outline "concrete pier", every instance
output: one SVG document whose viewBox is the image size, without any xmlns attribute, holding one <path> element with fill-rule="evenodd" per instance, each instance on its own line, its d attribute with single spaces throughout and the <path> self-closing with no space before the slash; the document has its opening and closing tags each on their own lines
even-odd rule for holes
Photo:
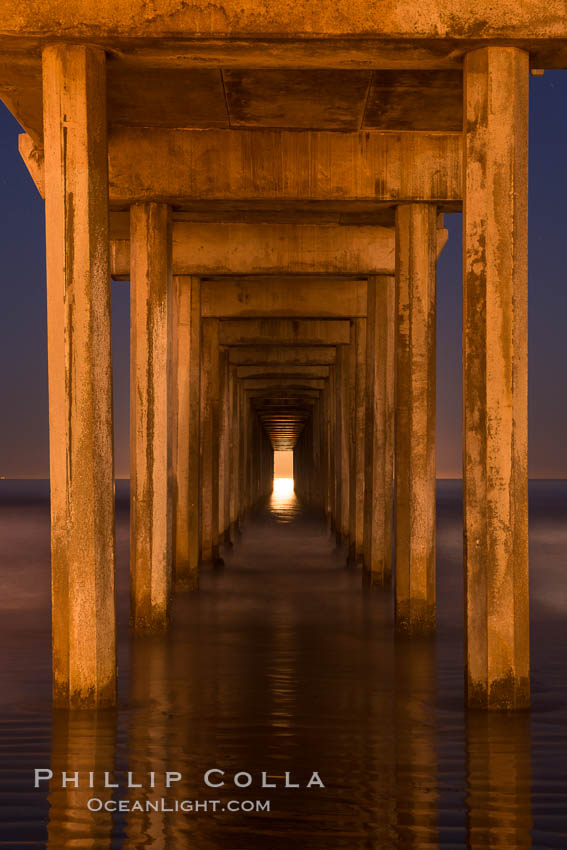
<svg viewBox="0 0 567 850">
<path fill-rule="evenodd" d="M 79 11 L 56 0 L 39 0 L 30 8 L 9 2 L 1 23 L 0 96 L 23 128 L 20 153 L 46 205 L 46 232 L 51 476 L 54 700 L 56 705 L 91 706 L 115 702 L 114 528 L 110 279 L 130 283 L 131 313 L 130 441 L 132 629 L 135 633 L 165 631 L 174 589 L 198 590 L 199 569 L 210 569 L 238 539 L 248 512 L 272 490 L 274 451 L 293 451 L 295 493 L 325 520 L 347 563 L 361 567 L 361 584 L 378 589 L 395 584 L 396 630 L 418 642 L 435 630 L 435 398 L 436 261 L 446 241 L 443 214 L 464 211 L 464 508 L 467 701 L 491 709 L 523 708 L 529 704 L 529 618 L 527 516 L 527 94 L 529 68 L 567 67 L 567 28 L 562 4 L 478 2 L 472 10 L 450 1 L 441 21 L 436 4 L 383 9 L 377 19 L 361 2 L 318 3 L 303 13 L 281 3 L 268 10 L 260 0 L 212 12 L 199 2 L 177 10 L 158 0 L 151 15 L 138 0 L 127 9 L 87 1 Z"/>
</svg>

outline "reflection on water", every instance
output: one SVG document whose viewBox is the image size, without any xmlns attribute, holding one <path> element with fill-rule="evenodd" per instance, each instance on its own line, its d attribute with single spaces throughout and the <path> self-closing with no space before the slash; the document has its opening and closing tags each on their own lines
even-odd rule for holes
<svg viewBox="0 0 567 850">
<path fill-rule="evenodd" d="M 297 515 L 299 507 L 294 492 L 294 478 L 274 478 L 273 491 L 269 500 L 269 509 L 272 516 L 276 522 L 286 524 L 293 520 Z"/>
<path fill-rule="evenodd" d="M 397 830 L 399 846 L 421 848 L 436 848 L 439 843 L 439 806 L 437 740 L 439 733 L 437 717 L 432 710 L 436 701 L 436 681 L 435 642 L 430 640 L 416 643 L 402 639 L 397 642 L 395 653 L 395 745 Z"/>
<path fill-rule="evenodd" d="M 3 749 L 0 796 L 6 831 L 3 846 L 66 848 L 151 848 L 203 850 L 406 848 L 567 847 L 566 699 L 567 603 L 561 602 L 566 555 L 567 483 L 539 482 L 532 484 L 532 599 L 534 707 L 531 713 L 505 717 L 463 711 L 461 518 L 460 485 L 443 481 L 439 487 L 439 633 L 436 641 L 393 641 L 391 593 L 361 591 L 359 573 L 345 569 L 345 553 L 337 550 L 320 520 L 304 511 L 292 493 L 273 492 L 265 509 L 252 516 L 223 568 L 204 572 L 200 594 L 183 593 L 175 597 L 173 626 L 167 637 L 130 640 L 127 629 L 127 492 L 120 482 L 117 514 L 120 706 L 116 712 L 50 713 L 49 706 L 49 554 L 47 490 L 42 483 L 1 482 L 2 520 L 1 671 L 6 685 L 0 693 L 0 739 Z M 269 799 L 271 811 L 228 811 L 229 804 Z M 54 779 L 33 790 L 33 769 L 51 767 Z M 224 772 L 225 786 L 208 788 L 203 777 L 210 769 Z M 61 771 L 80 772 L 80 785 L 61 788 Z M 91 812 L 86 803 L 94 797 L 116 810 Z M 251 787 L 235 787 L 233 777 L 240 772 L 252 775 Z M 315 770 L 327 787 L 304 787 Z M 195 804 L 218 800 L 216 811 L 195 810 Z M 192 811 L 166 811 L 178 801 L 189 801 Z M 104 788 L 104 771 L 119 787 Z M 167 786 L 166 770 L 182 775 Z M 274 787 L 261 788 L 262 772 Z M 88 771 L 94 771 L 93 788 L 88 787 Z"/>
<path fill-rule="evenodd" d="M 87 804 L 94 792 L 89 787 L 89 772 L 93 771 L 97 777 L 103 776 L 104 772 L 114 773 L 116 716 L 114 711 L 94 712 L 67 712 L 58 710 L 53 713 L 51 756 L 50 768 L 54 777 L 50 780 L 48 835 L 47 847 L 51 850 L 69 847 L 110 848 L 112 835 L 112 814 L 104 810 L 96 812 L 90 810 Z M 112 788 L 102 788 L 98 779 L 96 797 L 104 801 L 111 800 Z M 67 774 L 63 788 L 63 772 Z"/>
<path fill-rule="evenodd" d="M 506 716 L 475 712 L 471 712 L 467 718 L 466 736 L 467 750 L 467 822 L 470 847 L 528 848 L 532 847 L 530 731 L 528 713 Z"/>
</svg>

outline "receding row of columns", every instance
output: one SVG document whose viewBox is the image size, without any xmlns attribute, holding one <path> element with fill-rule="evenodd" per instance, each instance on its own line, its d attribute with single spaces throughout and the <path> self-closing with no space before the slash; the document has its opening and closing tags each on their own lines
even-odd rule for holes
<svg viewBox="0 0 567 850">
<path fill-rule="evenodd" d="M 529 640 L 527 526 L 527 52 L 511 47 L 488 47 L 465 56 L 464 315 L 464 485 L 468 703 L 497 708 L 525 707 L 529 700 Z M 43 49 L 51 481 L 54 702 L 77 706 L 115 702 L 114 505 L 105 55 L 99 47 L 59 44 Z M 137 631 L 166 627 L 174 575 L 180 585 L 196 587 L 198 561 L 218 558 L 247 507 L 269 489 L 272 472 L 270 443 L 250 405 L 253 389 L 240 389 L 219 337 L 219 320 L 200 318 L 198 280 L 172 277 L 169 209 L 165 203 L 142 203 L 131 206 L 131 517 L 132 624 Z M 338 346 L 333 380 L 318 388 L 309 433 L 305 429 L 297 448 L 325 473 L 307 486 L 298 467 L 299 488 L 320 503 L 348 549 L 352 563 L 363 563 L 373 585 L 388 584 L 395 549 L 397 625 L 410 633 L 430 632 L 435 617 L 435 203 L 400 204 L 396 214 L 396 277 L 369 281 L 367 317 L 352 319 L 351 344 Z M 395 503 L 395 547 L 391 545 L 390 511 Z M 391 470 L 395 438 L 395 501 Z"/>
</svg>

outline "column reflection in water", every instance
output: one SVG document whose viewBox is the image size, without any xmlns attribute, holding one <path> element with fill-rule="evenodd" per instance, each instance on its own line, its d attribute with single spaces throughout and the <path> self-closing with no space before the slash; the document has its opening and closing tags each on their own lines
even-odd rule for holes
<svg viewBox="0 0 567 850">
<path fill-rule="evenodd" d="M 396 693 L 394 689 L 396 657 L 390 593 L 366 591 L 361 597 L 361 611 L 352 613 L 361 619 L 361 667 L 358 673 L 359 693 L 355 694 L 360 720 L 360 730 L 353 729 L 353 743 L 356 747 L 356 760 L 350 761 L 347 752 L 340 754 L 346 782 L 354 782 L 350 771 L 358 771 L 357 783 L 360 795 L 357 800 L 359 812 L 361 838 L 357 846 L 382 848 L 392 850 L 398 847 L 398 835 L 396 827 L 396 739 L 395 735 Z M 351 696 L 347 690 L 343 697 L 347 702 Z"/>
<path fill-rule="evenodd" d="M 437 738 L 439 733 L 435 711 L 437 673 L 435 639 L 413 640 L 401 637 L 396 641 L 396 666 L 395 675 L 396 705 L 395 709 L 396 769 L 396 827 L 399 847 L 417 848 L 437 848 L 439 844 L 439 806 Z"/>
<path fill-rule="evenodd" d="M 53 773 L 49 793 L 48 850 L 64 850 L 68 848 L 81 848 L 85 850 L 110 850 L 112 842 L 113 814 L 107 811 L 90 811 L 87 805 L 90 798 L 97 798 L 104 803 L 112 798 L 113 788 L 104 788 L 104 773 L 108 772 L 112 783 L 115 759 L 116 715 L 113 710 L 87 711 L 55 710 L 53 717 L 51 769 Z M 79 786 L 70 781 L 66 788 L 62 788 L 62 772 L 69 774 L 79 772 Z M 94 788 L 88 788 L 90 771 L 94 772 Z"/>
<path fill-rule="evenodd" d="M 163 636 L 133 638 L 130 648 L 130 675 L 128 741 L 128 770 L 133 774 L 134 782 L 142 784 L 142 788 L 129 791 L 128 796 L 145 806 L 147 802 L 171 798 L 174 794 L 163 784 L 166 770 L 178 770 L 177 766 L 167 762 L 170 737 L 173 732 L 168 721 L 170 704 L 169 695 L 168 641 Z M 150 846 L 156 850 L 166 850 L 170 847 L 168 813 L 157 811 L 134 811 L 127 814 L 124 850 L 136 850 L 140 847 Z M 152 771 L 155 775 L 155 787 L 151 788 L 149 777 Z"/>
<path fill-rule="evenodd" d="M 466 718 L 467 770 L 467 810 L 468 848 L 483 848 L 532 848 L 530 727 L 529 713 L 512 713 L 469 711 Z"/>
</svg>

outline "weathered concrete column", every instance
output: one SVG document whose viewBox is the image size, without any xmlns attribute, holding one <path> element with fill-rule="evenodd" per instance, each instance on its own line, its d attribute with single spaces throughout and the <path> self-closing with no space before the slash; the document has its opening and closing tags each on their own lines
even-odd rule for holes
<svg viewBox="0 0 567 850">
<path fill-rule="evenodd" d="M 110 281 L 109 260 L 105 53 L 102 49 L 60 44 L 46 47 L 43 52 L 43 104 L 44 114 L 49 390 L 53 650 L 53 701 L 57 706 L 90 707 L 116 702 L 114 570 L 115 563 Z"/>
<path fill-rule="evenodd" d="M 230 518 L 230 431 L 229 374 L 228 355 L 226 350 L 220 350 L 219 355 L 219 441 L 217 449 L 219 456 L 219 502 L 218 525 L 218 536 L 219 546 L 230 543 L 229 534 Z"/>
<path fill-rule="evenodd" d="M 199 539 L 199 451 L 200 319 L 200 279 L 189 276 L 175 276 L 174 342 L 175 392 L 174 466 L 176 482 L 175 491 L 174 575 L 176 588 L 195 589 L 198 585 Z"/>
<path fill-rule="evenodd" d="M 326 411 L 328 419 L 329 437 L 328 468 L 328 487 L 329 509 L 329 524 L 331 533 L 335 532 L 336 524 L 336 511 L 337 507 L 336 494 L 336 483 L 337 479 L 336 470 L 336 405 L 335 401 L 336 391 L 336 382 L 335 365 L 329 366 L 329 378 L 326 393 L 327 398 L 326 401 L 327 406 Z"/>
<path fill-rule="evenodd" d="M 319 420 L 320 432 L 320 462 L 316 474 L 318 479 L 320 491 L 320 502 L 325 522 L 329 523 L 329 495 L 328 491 L 329 475 L 329 461 L 328 457 L 329 447 L 329 440 L 328 419 L 326 397 L 327 385 L 320 394 L 319 402 L 320 416 Z"/>
<path fill-rule="evenodd" d="M 391 583 L 392 567 L 393 467 L 394 454 L 395 388 L 395 337 L 396 329 L 395 306 L 395 278 L 391 276 L 376 276 L 368 278 L 366 422 L 365 465 L 364 540 L 364 565 L 370 585 L 387 586 Z"/>
<path fill-rule="evenodd" d="M 352 386 L 350 382 L 351 377 L 349 367 L 352 359 L 350 346 L 340 344 L 337 348 L 337 433 L 338 455 L 337 463 L 338 497 L 337 524 L 338 528 L 337 543 L 348 543 L 349 531 L 350 503 L 350 457 L 352 449 L 350 426 L 351 394 Z"/>
<path fill-rule="evenodd" d="M 209 562 L 219 557 L 218 546 L 219 482 L 219 407 L 219 320 L 206 318 L 201 320 L 201 423 L 200 427 L 201 443 L 201 555 L 203 562 Z"/>
<path fill-rule="evenodd" d="M 345 506 L 348 510 L 346 520 L 344 541 L 350 550 L 353 544 L 352 540 L 351 517 L 353 516 L 354 486 L 355 453 L 354 434 L 355 389 L 356 379 L 356 356 L 354 338 L 355 332 L 351 322 L 351 330 L 352 340 L 350 344 L 341 347 L 344 353 L 343 360 L 343 464 L 344 471 L 343 484 L 343 492 L 345 492 Z"/>
<path fill-rule="evenodd" d="M 255 475 L 257 462 L 255 448 L 255 415 L 250 408 L 247 420 L 248 463 L 247 468 L 248 496 L 248 504 L 249 508 L 253 506 L 255 501 Z"/>
<path fill-rule="evenodd" d="M 471 52 L 465 59 L 465 105 L 464 300 L 463 350 L 464 388 L 464 496 L 468 705 L 500 709 L 523 708 L 529 704 L 528 483 L 527 462 L 527 229 L 528 207 L 528 107 L 529 53 L 513 48 L 490 47 Z"/>
<path fill-rule="evenodd" d="M 397 394 L 396 399 L 396 625 L 399 630 L 412 634 L 427 634 L 435 629 L 435 414 L 436 398 L 435 375 L 435 307 L 437 236 L 436 228 L 437 212 L 435 206 L 428 204 L 409 204 L 397 207 L 396 222 L 396 310 L 397 314 L 396 363 Z"/>
<path fill-rule="evenodd" d="M 189 587 L 198 573 L 200 557 L 201 538 L 200 527 L 201 495 L 200 478 L 200 408 L 201 388 L 200 384 L 201 376 L 201 283 L 199 278 L 191 277 L 191 331 L 190 335 L 191 347 L 190 359 L 189 436 L 190 443 L 189 452 L 189 566 L 190 573 L 187 583 Z"/>
<path fill-rule="evenodd" d="M 342 347 L 337 347 L 336 352 L 336 359 L 334 371 L 334 398 L 333 402 L 334 408 L 334 443 L 335 459 L 334 463 L 335 511 L 334 525 L 335 537 L 337 543 L 339 546 L 342 540 L 343 528 L 343 521 L 342 517 L 343 513 L 342 470 L 342 428 L 341 417 L 342 375 L 342 367 L 340 353 Z"/>
<path fill-rule="evenodd" d="M 322 426 L 321 395 L 315 402 L 312 415 L 311 442 L 312 449 L 311 460 L 311 470 L 310 495 L 311 503 L 319 510 L 323 510 L 322 453 L 323 455 L 322 438 Z"/>
<path fill-rule="evenodd" d="M 351 420 L 351 443 L 352 447 L 351 456 L 351 480 L 349 506 L 350 513 L 349 532 L 349 559 L 352 564 L 363 565 L 364 511 L 365 464 L 366 384 L 366 319 L 354 319 L 353 324 L 353 354 L 355 373 L 353 385 L 353 406 Z"/>
<path fill-rule="evenodd" d="M 249 505 L 248 482 L 247 475 L 248 453 L 248 413 L 249 403 L 241 382 L 238 383 L 239 404 L 239 456 L 238 460 L 239 472 L 239 524 L 243 523 Z"/>
<path fill-rule="evenodd" d="M 230 458 L 229 468 L 230 472 L 229 479 L 229 532 L 228 537 L 231 543 L 235 542 L 238 529 L 240 490 L 239 459 L 240 427 L 239 394 L 238 389 L 237 366 L 229 365 L 229 389 L 230 411 L 229 446 Z"/>
<path fill-rule="evenodd" d="M 169 210 L 166 204 L 140 203 L 130 208 L 131 256 L 131 420 L 130 425 L 131 507 L 131 622 L 136 631 L 160 630 L 167 626 L 172 585 L 173 478 L 172 451 L 174 377 L 172 373 L 173 329 L 173 283 L 171 271 L 171 236 Z"/>
</svg>

